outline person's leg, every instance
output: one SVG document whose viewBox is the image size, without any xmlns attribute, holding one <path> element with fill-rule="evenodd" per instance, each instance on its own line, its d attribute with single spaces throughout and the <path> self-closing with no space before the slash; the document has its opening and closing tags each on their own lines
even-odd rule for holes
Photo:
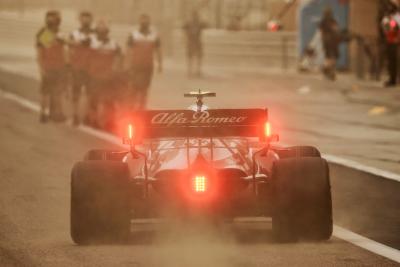
<svg viewBox="0 0 400 267">
<path fill-rule="evenodd" d="M 393 74 L 392 72 L 393 78 L 393 84 L 395 85 L 397 83 L 398 77 L 398 45 L 396 44 L 394 45 L 393 46 Z"/>
<path fill-rule="evenodd" d="M 98 116 L 99 110 L 99 99 L 96 91 L 91 97 L 89 115 L 89 125 L 97 128 L 99 123 L 98 120 L 99 114 Z"/>
<path fill-rule="evenodd" d="M 203 54 L 202 45 L 200 44 L 198 44 L 197 53 L 197 74 L 198 76 L 202 76 L 202 66 Z"/>
<path fill-rule="evenodd" d="M 330 66 L 330 73 L 329 77 L 331 80 L 335 80 L 336 78 L 336 57 L 335 57 L 331 59 Z"/>
<path fill-rule="evenodd" d="M 145 109 L 146 108 L 148 92 L 150 86 L 153 73 L 153 69 L 149 69 L 144 69 L 136 71 L 135 86 L 137 100 L 137 104 L 136 109 L 141 110 Z"/>
<path fill-rule="evenodd" d="M 95 79 L 91 79 L 91 81 L 89 84 L 87 91 L 87 99 L 88 99 L 86 116 L 85 121 L 89 126 L 95 126 L 97 125 L 97 121 L 98 101 L 98 93 L 97 91 L 98 83 Z"/>
<path fill-rule="evenodd" d="M 187 53 L 187 73 L 189 77 L 191 77 L 193 73 L 193 59 L 192 50 L 189 46 L 188 48 Z"/>
<path fill-rule="evenodd" d="M 336 62 L 336 60 L 334 56 L 333 56 L 331 52 L 327 52 L 325 56 L 325 61 L 323 69 L 323 72 L 326 78 L 332 80 L 336 79 L 335 78 Z"/>
<path fill-rule="evenodd" d="M 324 76 L 328 79 L 332 79 L 332 75 L 333 71 L 332 72 L 334 62 L 335 62 L 334 58 L 335 56 L 333 52 L 332 45 L 329 40 L 325 40 L 323 44 L 324 52 L 325 59 L 323 67 L 323 72 Z"/>
<path fill-rule="evenodd" d="M 44 74 L 41 79 L 40 92 L 41 97 L 40 98 L 40 119 L 39 117 L 40 122 L 44 123 L 48 121 L 49 115 L 50 109 L 49 111 L 50 105 L 50 90 L 48 78 L 48 75 Z"/>
<path fill-rule="evenodd" d="M 116 98 L 117 84 L 116 79 L 113 78 L 105 83 L 102 89 L 101 99 L 102 111 L 101 117 L 102 121 L 101 127 L 106 130 L 110 132 L 114 131 L 115 124 L 116 102 Z"/>
<path fill-rule="evenodd" d="M 378 46 L 377 61 L 377 80 L 381 80 L 382 71 L 384 70 L 386 62 L 386 47 L 383 42 L 384 41 L 381 41 Z"/>
<path fill-rule="evenodd" d="M 149 88 L 145 88 L 141 89 L 141 99 L 140 103 L 139 110 L 145 110 L 147 105 L 147 101 L 148 93 Z"/>
<path fill-rule="evenodd" d="M 96 101 L 95 114 L 93 114 L 94 120 L 95 121 L 94 126 L 100 128 L 100 129 L 104 129 L 107 118 L 107 105 L 109 101 L 109 97 L 107 93 L 107 88 L 106 83 L 105 81 L 101 81 L 96 88 Z"/>
<path fill-rule="evenodd" d="M 153 69 L 149 69 L 144 72 L 143 79 L 142 90 L 141 95 L 142 93 L 141 100 L 141 104 L 140 109 L 142 110 L 146 109 L 147 105 L 148 96 L 149 90 L 151 83 L 153 75 Z"/>
<path fill-rule="evenodd" d="M 202 57 L 199 55 L 198 54 L 196 58 L 197 60 L 196 71 L 196 75 L 199 77 L 203 76 L 202 75 Z"/>
<path fill-rule="evenodd" d="M 56 71 L 52 72 L 51 82 L 51 86 L 50 109 L 51 110 L 50 114 L 52 120 L 56 122 L 63 122 L 67 119 L 66 118 L 63 111 L 63 97 L 65 90 L 65 75 L 63 71 L 59 70 L 60 71 Z"/>
<path fill-rule="evenodd" d="M 56 95 L 57 87 L 56 75 L 54 71 L 53 71 L 46 73 L 47 79 L 47 84 L 49 95 L 49 117 L 52 121 L 53 120 L 57 117 L 57 99 Z"/>
<path fill-rule="evenodd" d="M 144 110 L 146 105 L 147 90 L 144 86 L 143 88 L 143 83 L 139 88 L 139 85 L 136 89 L 136 92 L 137 104 L 135 108 L 135 110 Z"/>
<path fill-rule="evenodd" d="M 113 96 L 114 106 L 114 118 L 119 118 L 123 117 L 121 115 L 124 108 L 124 98 L 127 92 L 128 82 L 128 76 L 125 74 L 119 73 L 116 77 L 114 88 L 115 88 Z M 114 124 L 117 122 L 115 119 Z"/>
<path fill-rule="evenodd" d="M 325 57 L 324 62 L 322 67 L 322 71 L 326 79 L 327 77 L 328 79 L 329 74 L 330 66 L 329 68 L 330 64 L 330 60 L 326 55 L 325 53 Z"/>
<path fill-rule="evenodd" d="M 47 93 L 41 93 L 41 102 L 40 119 L 39 117 L 40 122 L 44 123 L 48 121 L 49 115 L 49 102 L 50 104 L 49 94 Z"/>
<path fill-rule="evenodd" d="M 139 76 L 138 78 L 139 72 L 136 70 L 131 70 L 129 80 L 128 90 L 126 94 L 126 97 L 124 103 L 124 108 L 125 112 L 130 112 L 135 110 L 138 106 L 139 100 L 138 101 L 139 94 L 138 90 Z"/>
<path fill-rule="evenodd" d="M 387 63 L 388 68 L 389 80 L 384 84 L 387 86 L 393 86 L 396 84 L 397 68 L 397 46 L 393 44 L 388 44 L 387 47 L 387 57 L 388 65 Z"/>
<path fill-rule="evenodd" d="M 91 124 L 90 123 L 90 117 L 92 101 L 93 82 L 93 78 L 90 76 L 87 78 L 89 79 L 87 84 L 85 92 L 85 96 L 86 102 L 84 108 L 84 114 L 83 123 L 87 125 Z"/>
<path fill-rule="evenodd" d="M 84 83 L 83 79 L 84 79 L 83 75 L 85 75 L 81 72 L 76 70 L 73 70 L 72 75 L 72 97 L 73 121 L 73 125 L 78 126 L 80 123 L 80 103 L 82 87 L 83 87 Z"/>
<path fill-rule="evenodd" d="M 56 110 L 56 103 L 55 91 L 53 87 L 50 91 L 49 98 L 49 118 L 54 121 L 57 116 Z"/>
</svg>

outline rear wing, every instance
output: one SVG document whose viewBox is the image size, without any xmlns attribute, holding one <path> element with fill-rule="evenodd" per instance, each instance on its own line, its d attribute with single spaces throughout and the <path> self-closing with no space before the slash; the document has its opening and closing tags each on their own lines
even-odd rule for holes
<svg viewBox="0 0 400 267">
<path fill-rule="evenodd" d="M 134 133 L 132 137 L 137 141 L 144 139 L 161 138 L 200 138 L 223 137 L 233 136 L 238 137 L 258 137 L 263 138 L 265 135 L 265 125 L 268 120 L 268 113 L 266 109 L 211 109 L 198 112 L 190 110 L 151 110 L 134 113 L 132 120 L 132 126 Z"/>
</svg>

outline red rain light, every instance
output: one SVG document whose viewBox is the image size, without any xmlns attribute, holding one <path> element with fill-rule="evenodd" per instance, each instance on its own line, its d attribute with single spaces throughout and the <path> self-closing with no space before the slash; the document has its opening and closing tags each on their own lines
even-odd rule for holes
<svg viewBox="0 0 400 267">
<path fill-rule="evenodd" d="M 206 177 L 204 176 L 195 176 L 193 183 L 193 187 L 194 191 L 198 193 L 202 193 L 206 191 Z"/>
<path fill-rule="evenodd" d="M 134 135 L 134 129 L 132 124 L 129 124 L 128 127 L 128 137 L 129 139 L 133 139 Z"/>
<path fill-rule="evenodd" d="M 266 122 L 264 126 L 264 131 L 265 137 L 270 138 L 272 135 L 271 125 L 270 122 Z"/>
</svg>

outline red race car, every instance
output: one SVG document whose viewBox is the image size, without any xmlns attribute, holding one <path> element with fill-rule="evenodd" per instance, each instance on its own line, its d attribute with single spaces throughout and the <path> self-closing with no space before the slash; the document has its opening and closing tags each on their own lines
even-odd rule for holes
<svg viewBox="0 0 400 267">
<path fill-rule="evenodd" d="M 213 220 L 228 220 L 236 217 L 261 216 L 272 217 L 272 230 L 277 240 L 289 242 L 300 240 L 328 240 L 332 233 L 332 207 L 328 164 L 315 147 L 301 146 L 283 148 L 273 144 L 280 138 L 272 132 L 266 109 L 208 109 L 203 103 L 203 98 L 216 94 L 198 91 L 184 95 L 197 98 L 196 104 L 189 110 L 151 110 L 134 113 L 130 118 L 126 126 L 126 135 L 122 141 L 131 148 L 124 151 L 102 150 L 97 149 L 91 150 L 85 155 L 84 160 L 74 165 L 71 176 L 71 237 L 76 244 L 85 244 L 93 242 L 116 242 L 129 236 L 131 219 L 157 218 L 171 214 L 187 218 L 209 218 Z"/>
</svg>

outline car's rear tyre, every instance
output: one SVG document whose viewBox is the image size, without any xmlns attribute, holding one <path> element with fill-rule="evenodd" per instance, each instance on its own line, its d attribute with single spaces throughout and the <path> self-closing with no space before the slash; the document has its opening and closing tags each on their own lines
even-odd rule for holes
<svg viewBox="0 0 400 267">
<path fill-rule="evenodd" d="M 321 157 L 321 155 L 320 151 L 316 148 L 312 146 L 292 146 L 294 147 L 290 147 L 280 150 L 276 151 L 281 159 L 291 158 L 308 157 Z"/>
<path fill-rule="evenodd" d="M 76 163 L 72 170 L 71 179 L 71 200 L 70 223 L 71 236 L 74 242 L 78 244 L 101 243 L 112 243 L 124 241 L 128 236 L 130 228 L 129 187 L 129 177 L 127 165 L 121 162 L 105 161 L 86 161 Z"/>
<path fill-rule="evenodd" d="M 277 240 L 283 242 L 293 242 L 301 239 L 305 240 L 320 241 L 329 239 L 332 233 L 332 206 L 329 173 L 329 169 L 326 160 L 316 157 L 303 157 L 301 158 L 295 158 L 283 159 L 275 162 L 273 168 L 273 173 L 274 209 L 272 219 L 272 226 L 274 235 Z"/>
<path fill-rule="evenodd" d="M 105 160 L 118 161 L 122 161 L 123 157 L 127 154 L 125 152 L 109 149 L 93 149 L 91 150 L 90 150 L 85 154 L 84 159 L 85 161 L 90 160 Z"/>
</svg>

